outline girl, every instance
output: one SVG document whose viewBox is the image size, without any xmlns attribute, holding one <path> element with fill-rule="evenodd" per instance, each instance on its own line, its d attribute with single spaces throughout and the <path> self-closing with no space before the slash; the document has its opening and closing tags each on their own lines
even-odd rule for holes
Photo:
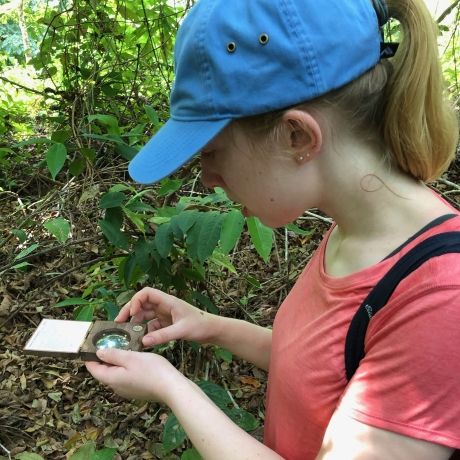
<svg viewBox="0 0 460 460">
<path fill-rule="evenodd" d="M 272 331 L 252 324 L 205 313 L 179 299 L 150 287 L 140 290 L 122 310 L 116 321 L 149 321 L 149 332 L 142 341 L 146 347 L 178 339 L 216 344 L 269 371 L 265 439 L 263 445 L 237 427 L 193 384 L 160 355 L 103 349 L 97 355 L 107 364 L 86 363 L 92 375 L 122 396 L 163 402 L 171 408 L 204 459 L 325 459 L 440 460 L 452 457 L 460 446 L 460 388 L 455 379 L 459 375 L 460 265 L 457 253 L 431 259 L 401 282 L 386 306 L 370 322 L 365 341 L 365 356 L 350 383 L 346 380 L 343 355 L 346 332 L 356 309 L 381 277 L 416 244 L 434 234 L 460 229 L 459 214 L 424 184 L 444 172 L 454 157 L 458 131 L 455 116 L 443 99 L 442 80 L 437 54 L 435 25 L 421 0 L 327 0 L 198 0 L 180 28 L 175 49 L 176 79 L 171 98 L 171 118 L 130 164 L 131 177 L 148 184 L 167 176 L 201 150 L 202 180 L 206 187 L 222 186 L 233 200 L 242 204 L 245 215 L 257 215 L 266 226 L 281 227 L 315 206 L 334 218 L 335 222 L 278 312 Z M 400 21 L 404 36 L 393 59 L 394 47 L 381 43 L 380 29 L 391 16 Z"/>
</svg>

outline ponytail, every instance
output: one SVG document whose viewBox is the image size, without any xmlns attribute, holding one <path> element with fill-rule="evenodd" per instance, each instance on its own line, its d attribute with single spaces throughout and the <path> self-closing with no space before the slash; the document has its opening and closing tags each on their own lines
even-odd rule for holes
<svg viewBox="0 0 460 460">
<path fill-rule="evenodd" d="M 393 157 L 400 167 L 414 177 L 426 181 L 434 180 L 446 170 L 454 157 L 458 140 L 458 122 L 454 111 L 444 96 L 444 85 L 438 56 L 437 39 L 437 27 L 422 0 L 387 0 L 390 16 L 400 21 L 402 32 L 402 41 L 396 54 L 392 60 L 393 68 L 386 87 L 383 123 L 383 138 Z"/>
</svg>

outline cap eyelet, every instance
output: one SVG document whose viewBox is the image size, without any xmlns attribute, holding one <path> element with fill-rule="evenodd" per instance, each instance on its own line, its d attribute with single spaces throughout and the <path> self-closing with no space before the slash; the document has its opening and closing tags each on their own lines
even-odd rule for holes
<svg viewBox="0 0 460 460">
<path fill-rule="evenodd" d="M 233 53 L 235 52 L 237 47 L 235 42 L 229 42 L 227 45 L 227 50 L 229 53 Z"/>
<path fill-rule="evenodd" d="M 259 36 L 259 40 L 260 44 L 265 45 L 269 42 L 269 35 L 265 33 L 263 33 Z"/>
</svg>

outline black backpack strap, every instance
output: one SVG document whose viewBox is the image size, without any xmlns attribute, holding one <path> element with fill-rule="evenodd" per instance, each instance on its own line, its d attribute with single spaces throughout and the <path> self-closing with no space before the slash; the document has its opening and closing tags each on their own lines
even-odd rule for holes
<svg viewBox="0 0 460 460">
<path fill-rule="evenodd" d="M 403 279 L 420 266 L 428 259 L 448 253 L 453 253 L 460 252 L 460 232 L 444 232 L 428 238 L 413 248 L 400 259 L 385 275 L 372 290 L 361 305 L 354 316 L 350 324 L 346 338 L 345 347 L 345 364 L 347 381 L 351 379 L 365 354 L 364 349 L 365 336 L 370 319 L 386 304 L 399 283 Z"/>
</svg>

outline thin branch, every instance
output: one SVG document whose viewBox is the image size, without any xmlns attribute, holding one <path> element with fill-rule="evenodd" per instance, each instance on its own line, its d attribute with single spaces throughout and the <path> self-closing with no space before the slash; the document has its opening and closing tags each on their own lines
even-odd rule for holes
<svg viewBox="0 0 460 460">
<path fill-rule="evenodd" d="M 12 85 L 22 89 L 29 92 L 42 96 L 51 98 L 56 100 L 60 100 L 60 98 L 51 94 L 52 93 L 46 92 L 42 92 L 25 86 L 19 83 L 10 80 L 2 76 L 0 76 L 0 80 L 4 81 Z"/>
<path fill-rule="evenodd" d="M 442 24 L 441 23 L 455 8 L 460 4 L 460 0 L 456 0 L 438 17 L 437 22 L 438 24 Z"/>
<path fill-rule="evenodd" d="M 83 239 L 69 242 L 62 245 L 56 246 L 50 247 L 52 248 L 47 248 L 39 252 L 33 252 L 19 259 L 15 260 L 0 268 L 0 274 L 1 274 L 13 266 L 23 262 L 27 260 L 41 256 L 49 253 L 54 251 L 58 251 L 67 248 L 67 247 L 99 239 L 98 237 L 90 237 Z"/>
</svg>

